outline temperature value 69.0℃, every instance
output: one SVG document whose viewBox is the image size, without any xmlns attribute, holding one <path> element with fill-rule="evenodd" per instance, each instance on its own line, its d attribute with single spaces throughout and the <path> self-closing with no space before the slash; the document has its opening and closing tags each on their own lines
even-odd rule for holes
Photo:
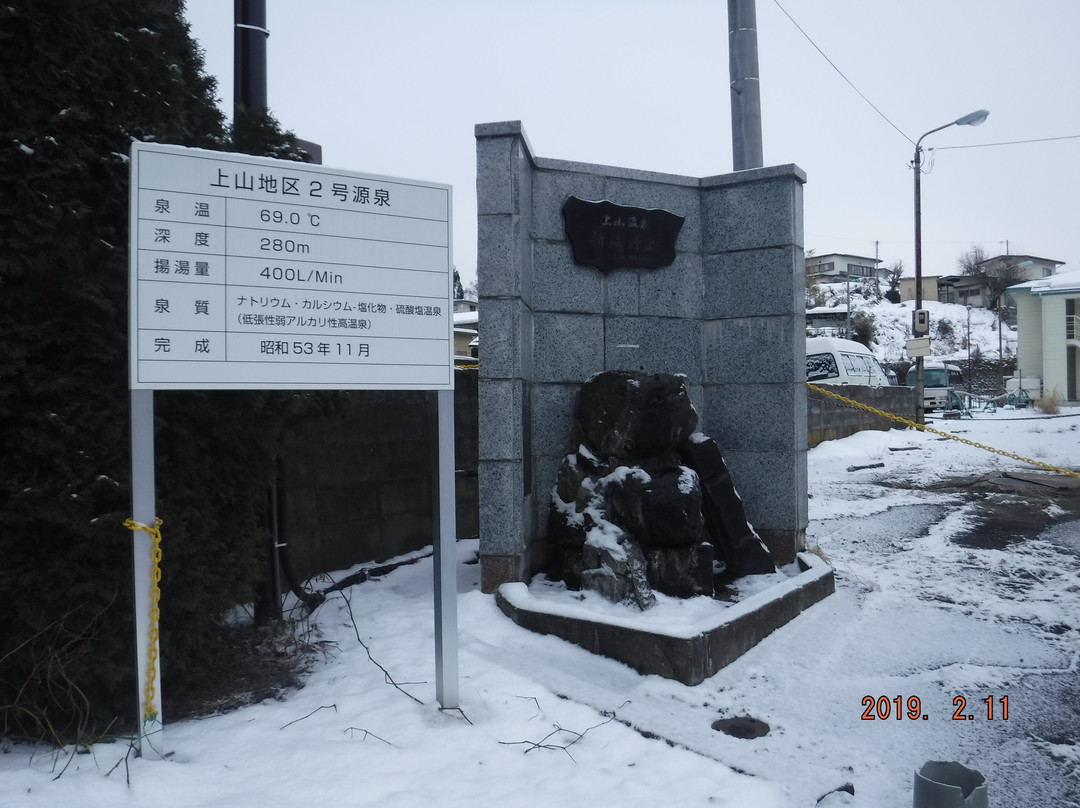
<svg viewBox="0 0 1080 808">
<path fill-rule="evenodd" d="M 131 151 L 131 389 L 452 389 L 454 385 L 454 342 L 452 294 L 451 189 L 447 185 L 338 170 L 322 166 L 137 141 Z"/>
</svg>

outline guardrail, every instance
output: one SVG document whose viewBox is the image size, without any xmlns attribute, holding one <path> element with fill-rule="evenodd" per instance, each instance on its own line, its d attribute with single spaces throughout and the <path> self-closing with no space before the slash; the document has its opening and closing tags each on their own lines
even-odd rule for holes
<svg viewBox="0 0 1080 808">
<path fill-rule="evenodd" d="M 995 412 L 998 406 L 1011 406 L 1015 408 L 1025 408 L 1033 404 L 1035 400 L 1031 391 L 1023 387 L 1018 387 L 1012 391 L 994 396 L 979 395 L 964 391 L 950 390 L 945 407 L 946 412 L 958 410 L 965 414 L 969 414 L 973 411 Z"/>
</svg>

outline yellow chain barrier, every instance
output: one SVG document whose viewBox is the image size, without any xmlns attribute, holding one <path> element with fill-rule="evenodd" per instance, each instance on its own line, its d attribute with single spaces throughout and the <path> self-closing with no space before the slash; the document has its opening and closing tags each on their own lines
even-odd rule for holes
<svg viewBox="0 0 1080 808">
<path fill-rule="evenodd" d="M 151 600 L 147 679 L 144 695 L 145 699 L 144 716 L 146 722 L 155 722 L 159 716 L 152 706 L 157 691 L 155 685 L 157 670 L 160 610 L 159 605 L 161 594 L 159 585 L 161 580 L 160 562 L 162 558 L 160 527 L 162 523 L 161 518 L 156 518 L 153 528 L 129 518 L 124 522 L 124 526 L 133 531 L 142 530 L 149 534 L 153 543 L 151 554 Z"/>
<path fill-rule="evenodd" d="M 1048 464 L 1013 453 L 998 449 L 963 438 L 904 418 L 896 415 L 861 403 L 845 397 L 818 385 L 807 383 L 809 389 L 884 418 L 901 423 L 907 426 L 997 454 L 1057 473 L 1080 479 L 1080 473 Z"/>
</svg>

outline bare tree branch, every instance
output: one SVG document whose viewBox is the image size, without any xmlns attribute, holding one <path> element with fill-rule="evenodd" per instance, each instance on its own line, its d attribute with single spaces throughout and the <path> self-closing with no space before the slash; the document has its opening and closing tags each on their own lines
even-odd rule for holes
<svg viewBox="0 0 1080 808">
<path fill-rule="evenodd" d="M 336 714 L 337 708 L 336 704 L 329 705 L 324 705 L 319 707 L 302 717 L 289 722 L 278 729 L 282 730 L 309 717 L 322 710 L 327 709 L 333 709 Z"/>
<path fill-rule="evenodd" d="M 987 258 L 985 251 L 982 245 L 974 244 L 971 248 L 960 255 L 957 260 L 957 267 L 961 270 L 961 274 L 971 276 L 978 276 L 984 274 L 984 270 L 980 266 Z"/>
<path fill-rule="evenodd" d="M 446 708 L 440 707 L 439 710 L 444 713 L 447 712 L 457 712 L 469 725 L 473 725 L 473 723 L 463 711 L 460 707 L 450 707 Z"/>
<path fill-rule="evenodd" d="M 349 727 L 344 730 L 345 733 L 356 732 L 361 732 L 365 735 L 361 740 L 366 740 L 368 736 L 374 738 L 388 745 L 393 746 L 390 742 L 365 729 L 356 727 Z"/>
<path fill-rule="evenodd" d="M 355 635 L 359 644 L 363 647 L 367 654 L 370 661 L 384 673 L 384 678 L 385 682 L 391 685 L 417 703 L 423 705 L 423 702 L 407 691 L 402 688 L 401 684 L 421 684 L 421 682 L 408 682 L 400 684 L 394 680 L 386 668 L 376 661 L 372 655 L 369 646 L 362 641 L 355 619 L 348 596 L 347 596 L 343 590 L 339 593 L 344 600 L 353 626 Z"/>
<path fill-rule="evenodd" d="M 498 742 L 503 745 L 526 745 L 525 754 L 536 749 L 543 749 L 555 751 L 562 751 L 576 763 L 576 761 L 568 750 L 583 738 L 591 731 L 618 719 L 614 710 L 606 720 L 588 728 L 581 732 L 567 729 L 555 724 L 553 730 L 538 741 Z M 561 734 L 571 735 L 572 739 L 565 743 L 549 742 L 553 737 Z"/>
</svg>

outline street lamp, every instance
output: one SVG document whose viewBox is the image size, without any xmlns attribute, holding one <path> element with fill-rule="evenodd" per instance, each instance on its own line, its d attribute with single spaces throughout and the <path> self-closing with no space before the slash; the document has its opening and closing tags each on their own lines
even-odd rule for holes
<svg viewBox="0 0 1080 808">
<path fill-rule="evenodd" d="M 988 110 L 980 109 L 941 126 L 935 128 L 923 134 L 916 142 L 913 162 L 914 172 L 914 243 L 915 265 L 915 311 L 922 309 L 921 227 L 921 142 L 929 135 L 955 125 L 979 125 L 985 121 L 989 114 Z M 922 356 L 917 356 L 916 361 L 916 422 L 922 424 L 925 419 L 924 392 L 924 365 Z"/>
</svg>

